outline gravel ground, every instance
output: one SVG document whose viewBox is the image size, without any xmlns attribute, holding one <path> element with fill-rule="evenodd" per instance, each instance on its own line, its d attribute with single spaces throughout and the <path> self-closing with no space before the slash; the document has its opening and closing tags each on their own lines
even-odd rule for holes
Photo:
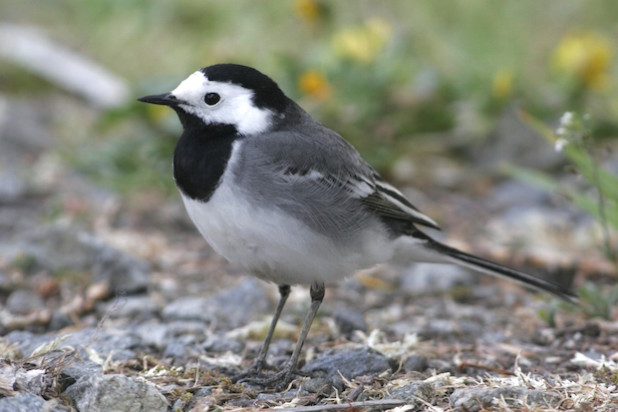
<svg viewBox="0 0 618 412">
<path fill-rule="evenodd" d="M 512 410 L 618 410 L 618 313 L 610 306 L 608 319 L 594 316 L 503 281 L 478 276 L 461 269 L 439 265 L 385 265 L 359 273 L 337 287 L 329 288 L 300 360 L 304 374 L 283 391 L 232 382 L 230 377 L 248 367 L 258 352 L 277 299 L 277 288 L 240 273 L 211 251 L 188 222 L 178 198 L 166 200 L 151 194 L 129 202 L 88 182 L 62 167 L 36 142 L 24 148 L 8 148 L 4 139 L 0 152 L 29 165 L 30 173 L 18 174 L 0 170 L 0 411 L 179 411 L 269 409 L 308 411 L 329 410 L 438 410 L 449 411 Z M 472 187 L 471 197 L 438 191 L 425 205 L 440 205 L 438 218 L 449 233 L 448 243 L 531 270 L 546 268 L 555 276 L 612 285 L 615 280 L 591 239 L 591 220 L 542 193 L 517 183 L 508 182 L 484 188 L 482 183 Z M 278 370 L 290 356 L 309 300 L 307 287 L 294 287 L 276 333 L 268 361 Z M 47 179 L 44 191 L 36 183 L 43 176 Z M 480 206 L 469 198 L 482 196 L 485 200 Z"/>
</svg>

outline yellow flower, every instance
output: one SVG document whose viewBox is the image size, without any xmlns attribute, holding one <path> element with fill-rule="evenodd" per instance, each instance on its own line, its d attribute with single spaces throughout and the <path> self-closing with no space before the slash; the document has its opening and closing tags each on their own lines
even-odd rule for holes
<svg viewBox="0 0 618 412">
<path fill-rule="evenodd" d="M 495 99 L 503 101 L 507 99 L 511 95 L 513 87 L 514 81 L 514 76 L 513 72 L 509 69 L 500 69 L 494 76 L 492 83 L 492 94 Z"/>
<path fill-rule="evenodd" d="M 299 89 L 305 94 L 320 100 L 326 100 L 331 94 L 331 87 L 328 81 L 323 74 L 315 70 L 309 70 L 302 74 L 299 80 Z"/>
<path fill-rule="evenodd" d="M 323 10 L 322 11 L 323 6 L 319 4 L 316 0 L 296 0 L 294 3 L 294 8 L 295 12 L 299 18 L 310 23 L 314 23 L 319 20 L 322 14 Z"/>
<path fill-rule="evenodd" d="M 554 52 L 552 58 L 552 65 L 555 70 L 568 74 L 576 78 L 586 87 L 599 90 L 605 89 L 609 86 L 610 78 L 608 71 L 612 58 L 612 49 L 606 39 L 595 33 L 588 33 L 580 35 L 571 35 L 564 38 L 560 43 Z"/>
<path fill-rule="evenodd" d="M 343 57 L 364 63 L 368 63 L 373 62 L 384 48 L 392 36 L 392 27 L 384 20 L 375 18 L 367 21 L 363 24 L 359 26 L 344 29 L 335 34 L 332 40 L 332 46 L 335 53 Z"/>
</svg>

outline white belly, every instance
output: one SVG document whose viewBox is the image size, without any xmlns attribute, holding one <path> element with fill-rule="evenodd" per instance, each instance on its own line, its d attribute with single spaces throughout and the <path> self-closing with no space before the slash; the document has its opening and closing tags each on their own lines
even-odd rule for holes
<svg viewBox="0 0 618 412">
<path fill-rule="evenodd" d="M 311 230 L 296 219 L 285 214 L 281 211 L 260 209 L 251 204 L 243 195 L 227 184 L 224 180 L 207 203 L 191 199 L 183 195 L 183 201 L 190 217 L 202 235 L 217 253 L 221 254 L 230 262 L 260 278 L 280 284 L 308 284 L 315 282 L 333 283 L 361 268 L 365 268 L 389 259 L 392 252 L 378 236 L 367 236 L 367 239 L 355 239 L 353 244 L 338 244 L 324 236 Z"/>
</svg>

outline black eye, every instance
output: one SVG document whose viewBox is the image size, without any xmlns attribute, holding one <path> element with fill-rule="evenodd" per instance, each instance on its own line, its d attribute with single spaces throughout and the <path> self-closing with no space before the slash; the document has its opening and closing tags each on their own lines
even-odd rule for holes
<svg viewBox="0 0 618 412">
<path fill-rule="evenodd" d="M 214 105 L 220 101 L 220 95 L 216 93 L 208 93 L 204 96 L 204 100 L 206 104 L 211 106 Z"/>
</svg>

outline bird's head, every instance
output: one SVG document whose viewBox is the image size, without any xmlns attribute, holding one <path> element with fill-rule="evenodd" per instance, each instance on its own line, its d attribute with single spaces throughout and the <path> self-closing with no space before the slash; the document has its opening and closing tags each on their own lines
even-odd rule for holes
<svg viewBox="0 0 618 412">
<path fill-rule="evenodd" d="M 239 134 L 248 135 L 262 133 L 268 130 L 276 119 L 284 116 L 288 99 L 272 79 L 253 68 L 235 64 L 218 64 L 206 67 L 192 74 L 169 93 L 146 96 L 137 100 L 147 103 L 169 106 L 176 111 L 185 128 L 202 125 L 233 126 Z"/>
</svg>

